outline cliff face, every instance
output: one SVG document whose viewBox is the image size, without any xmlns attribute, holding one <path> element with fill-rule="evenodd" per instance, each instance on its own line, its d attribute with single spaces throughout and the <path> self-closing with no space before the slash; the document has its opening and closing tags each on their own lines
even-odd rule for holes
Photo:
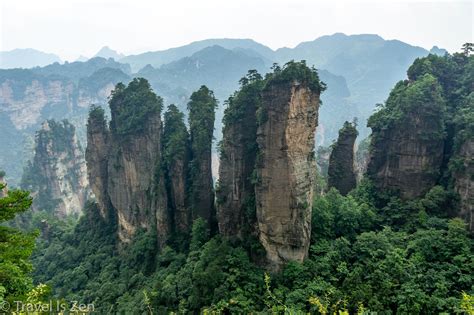
<svg viewBox="0 0 474 315">
<path fill-rule="evenodd" d="M 458 193 L 460 197 L 461 205 L 459 216 L 465 220 L 470 231 L 474 231 L 474 140 L 468 139 L 461 147 L 459 151 L 458 158 L 462 164 L 461 171 L 456 172 L 454 173 L 455 185 L 455 189 Z"/>
<path fill-rule="evenodd" d="M 0 70 L 0 104 L 2 104 L 2 110 L 0 114 L 0 133 L 9 136 L 0 136 L 0 146 L 6 150 L 0 154 L 0 165 L 8 173 L 10 184 L 18 186 L 22 171 L 22 167 L 30 157 L 24 152 L 32 152 L 29 141 L 34 135 L 34 131 L 39 129 L 43 121 L 49 119 L 67 119 L 77 127 L 76 134 L 81 143 L 85 143 L 85 124 L 87 117 L 87 108 L 92 104 L 105 104 L 115 83 L 121 80 L 128 81 L 128 76 L 118 68 L 124 65 L 100 58 L 86 62 L 77 62 L 60 65 L 54 64 L 41 68 Z"/>
<path fill-rule="evenodd" d="M 118 84 L 110 101 L 111 113 L 110 131 L 107 130 L 102 114 L 94 112 L 101 109 L 92 110 L 90 115 L 88 129 L 89 140 L 86 158 L 90 166 L 89 173 L 93 191 L 96 197 L 103 216 L 108 208 L 113 211 L 117 221 L 119 239 L 123 242 L 129 242 L 138 228 L 152 229 L 156 228 L 159 241 L 163 245 L 169 234 L 169 222 L 164 177 L 161 167 L 161 121 L 160 114 L 163 101 L 152 92 L 146 80 L 142 79 L 135 79 L 126 87 L 122 84 Z M 110 206 L 106 205 L 110 199 Z"/>
<path fill-rule="evenodd" d="M 390 96 L 385 107 L 370 118 L 369 125 L 373 131 L 371 156 L 368 167 L 368 174 L 379 190 L 396 191 L 402 199 L 410 199 L 423 196 L 430 188 L 434 186 L 440 175 L 440 170 L 443 159 L 444 141 L 444 118 L 445 104 L 441 94 L 441 88 L 434 77 L 427 75 L 419 80 L 412 82 L 401 82 L 395 87 Z"/>
<path fill-rule="evenodd" d="M 339 136 L 336 143 L 334 145 L 329 159 L 328 176 L 328 188 L 335 187 L 343 195 L 347 195 L 356 185 L 356 175 L 354 169 L 354 146 L 358 133 L 356 129 L 353 125 L 346 121 L 343 128 L 339 132 Z"/>
<path fill-rule="evenodd" d="M 216 215 L 214 204 L 214 193 L 211 164 L 212 158 L 212 145 L 215 114 L 215 110 L 217 106 L 217 101 L 214 96 L 213 92 L 203 85 L 199 90 L 193 93 L 188 104 L 191 148 L 191 167 L 190 174 L 192 185 L 190 191 L 190 200 L 193 220 L 199 217 L 208 222 L 210 227 L 214 233 L 217 229 Z"/>
<path fill-rule="evenodd" d="M 257 139 L 259 154 L 257 161 L 256 207 L 260 241 L 266 250 L 269 269 L 278 270 L 285 262 L 293 260 L 301 261 L 307 256 L 310 239 L 314 171 L 316 167 L 314 160 L 314 139 L 319 103 L 319 93 L 310 89 L 307 85 L 295 80 L 288 82 L 268 82 L 262 96 L 261 117 L 257 133 Z"/>
<path fill-rule="evenodd" d="M 188 180 L 190 152 L 189 143 L 189 135 L 184 122 L 184 116 L 175 105 L 170 105 L 164 116 L 165 122 L 163 137 L 163 162 L 165 170 L 165 174 L 166 186 L 168 194 L 168 208 L 172 216 L 174 231 L 185 233 L 190 232 L 191 222 L 191 217 L 189 207 L 189 203 L 186 195 L 189 189 L 189 180 Z"/>
<path fill-rule="evenodd" d="M 257 144 L 256 139 L 257 130 L 256 111 L 260 103 L 260 94 L 263 82 L 261 77 L 249 74 L 248 79 L 242 86 L 241 90 L 228 100 L 228 107 L 225 112 L 224 119 L 223 140 L 221 144 L 221 152 L 219 170 L 219 181 L 217 194 L 217 216 L 220 233 L 225 236 L 242 238 L 246 234 L 256 232 L 255 195 L 255 188 L 251 179 L 255 166 Z"/>
<path fill-rule="evenodd" d="M 75 135 L 75 127 L 66 121 L 59 123 L 51 120 L 43 123 L 42 129 L 36 133 L 35 155 L 32 163 L 30 163 L 25 172 L 22 182 L 22 188 L 31 190 L 33 198 L 33 210 L 45 210 L 51 212 L 60 217 L 64 217 L 70 215 L 77 215 L 81 213 L 89 192 L 86 174 L 86 167 L 82 150 Z"/>
<path fill-rule="evenodd" d="M 108 219 L 110 213 L 109 211 L 111 207 L 110 200 L 107 189 L 108 187 L 108 161 L 109 139 L 110 136 L 103 110 L 98 107 L 96 107 L 91 110 L 88 120 L 87 129 L 87 146 L 85 156 L 87 163 L 87 169 L 90 187 L 94 193 L 99 209 L 101 215 L 104 219 Z"/>
</svg>

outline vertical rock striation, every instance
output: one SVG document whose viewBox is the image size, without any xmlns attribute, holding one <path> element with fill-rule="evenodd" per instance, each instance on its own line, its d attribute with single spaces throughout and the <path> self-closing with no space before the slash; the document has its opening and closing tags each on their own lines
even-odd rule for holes
<svg viewBox="0 0 474 315">
<path fill-rule="evenodd" d="M 385 106 L 369 119 L 368 126 L 372 128 L 371 156 L 367 172 L 379 190 L 388 190 L 397 192 L 402 199 L 410 199 L 422 196 L 435 185 L 440 175 L 443 158 L 444 139 L 445 135 L 444 128 L 444 121 L 445 103 L 441 93 L 441 88 L 435 78 L 430 75 L 426 75 L 413 82 L 409 81 L 399 82 L 390 94 Z"/>
<path fill-rule="evenodd" d="M 334 145 L 329 159 L 328 176 L 328 188 L 334 187 L 343 195 L 347 195 L 356 185 L 356 175 L 354 169 L 354 146 L 358 133 L 354 125 L 346 121 L 343 127 L 339 131 L 339 135 L 337 141 Z"/>
<path fill-rule="evenodd" d="M 50 120 L 43 123 L 42 128 L 36 133 L 35 146 L 35 152 L 33 161 L 28 164 L 22 179 L 22 188 L 32 191 L 33 201 L 32 209 L 36 211 L 43 210 L 50 212 L 59 217 L 65 217 L 69 215 L 79 215 L 82 211 L 89 193 L 85 161 L 84 162 L 83 152 L 77 140 L 75 133 L 75 128 L 66 120 L 59 122 Z"/>
<path fill-rule="evenodd" d="M 156 229 L 160 244 L 164 244 L 169 234 L 169 223 L 164 176 L 161 165 L 161 117 L 162 99 L 155 95 L 145 79 L 134 79 L 128 86 L 118 83 L 110 100 L 111 117 L 110 130 L 107 131 L 103 120 L 90 117 L 88 121 L 96 123 L 88 125 L 88 133 L 90 140 L 87 157 L 89 165 L 99 162 L 95 167 L 91 167 L 89 175 L 93 184 L 92 188 L 101 208 L 106 209 L 106 204 L 110 199 L 110 205 L 116 217 L 118 226 L 118 237 L 123 242 L 129 242 L 137 229 L 142 228 L 149 230 Z M 104 168 L 105 159 L 107 163 L 106 172 Z"/>
<path fill-rule="evenodd" d="M 262 93 L 262 104 L 258 111 L 258 128 L 257 132 L 258 154 L 256 165 L 256 208 L 260 242 L 266 250 L 268 265 L 269 269 L 276 271 L 286 262 L 292 260 L 301 261 L 307 256 L 310 239 L 313 186 L 313 181 L 315 168 L 314 153 L 314 139 L 317 122 L 319 103 L 319 96 L 322 89 L 316 72 L 306 67 L 304 63 L 298 63 L 290 62 L 282 69 L 277 69 L 267 80 L 266 85 Z"/>
<path fill-rule="evenodd" d="M 87 169 L 90 187 L 94 193 L 99 209 L 101 216 L 105 219 L 109 219 L 111 205 L 109 196 L 107 191 L 108 173 L 107 169 L 108 165 L 109 132 L 103 109 L 99 107 L 93 107 L 90 111 L 87 126 L 87 146 L 85 156 L 87 163 Z"/>
<path fill-rule="evenodd" d="M 199 90 L 193 93 L 190 98 L 188 105 L 191 148 L 191 165 L 190 174 L 192 185 L 190 191 L 190 202 L 193 220 L 199 217 L 204 219 L 209 225 L 212 231 L 216 232 L 217 228 L 217 224 L 215 215 L 213 181 L 212 177 L 211 162 L 212 145 L 215 115 L 215 110 L 217 106 L 217 102 L 212 91 L 205 86 L 201 86 Z"/>
<path fill-rule="evenodd" d="M 163 162 L 165 170 L 165 174 L 166 186 L 168 194 L 168 207 L 171 214 L 172 224 L 175 232 L 188 233 L 191 227 L 191 219 L 187 197 L 186 195 L 189 189 L 188 175 L 189 169 L 188 165 L 190 157 L 189 139 L 189 135 L 184 122 L 184 114 L 174 105 L 170 105 L 164 116 L 163 149 Z"/>
<path fill-rule="evenodd" d="M 220 148 L 219 183 L 217 193 L 217 216 L 219 227 L 219 231 L 223 236 L 242 238 L 246 235 L 256 232 L 255 189 L 251 179 L 255 166 L 256 152 L 257 148 L 256 137 L 257 126 L 256 119 L 256 111 L 261 101 L 260 93 L 264 82 L 259 74 L 251 70 L 248 75 L 241 80 L 241 89 L 228 99 L 228 106 L 225 111 L 224 118 L 223 138 Z"/>
</svg>

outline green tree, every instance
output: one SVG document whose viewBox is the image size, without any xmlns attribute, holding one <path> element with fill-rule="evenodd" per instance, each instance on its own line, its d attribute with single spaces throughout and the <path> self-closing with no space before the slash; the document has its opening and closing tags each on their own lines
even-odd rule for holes
<svg viewBox="0 0 474 315">
<path fill-rule="evenodd" d="M 32 265 L 30 261 L 30 257 L 34 248 L 35 244 L 36 233 L 25 234 L 16 229 L 0 225 L 0 301 L 6 300 L 10 302 L 14 300 L 24 300 L 27 294 L 33 287 L 32 278 L 30 274 L 32 270 Z M 0 224 L 2 224 L 14 218 L 15 216 L 24 212 L 31 206 L 32 200 L 27 191 L 18 190 L 14 189 L 9 191 L 6 195 L 0 198 Z M 5 184 L 0 183 L 0 191 L 5 188 Z"/>
</svg>

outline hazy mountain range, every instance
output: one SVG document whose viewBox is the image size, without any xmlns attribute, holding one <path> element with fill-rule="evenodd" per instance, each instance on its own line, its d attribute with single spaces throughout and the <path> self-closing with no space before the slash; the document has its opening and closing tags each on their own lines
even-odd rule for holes
<svg viewBox="0 0 474 315">
<path fill-rule="evenodd" d="M 30 49 L 0 53 L 1 58 L 0 67 L 9 70 L 0 70 L 0 135 L 0 147 L 8 149 L 0 152 L 0 169 L 5 169 L 13 179 L 12 184 L 22 174 L 18 159 L 24 162 L 31 150 L 32 137 L 43 120 L 51 118 L 60 119 L 67 118 L 77 125 L 78 134 L 84 143 L 85 119 L 89 105 L 93 103 L 105 105 L 113 85 L 120 81 L 127 81 L 136 76 L 147 78 L 159 96 L 163 97 L 166 105 L 174 103 L 184 112 L 190 94 L 204 84 L 214 91 L 220 103 L 216 123 L 216 138 L 220 140 L 221 120 L 225 101 L 238 87 L 238 81 L 250 69 L 257 69 L 261 74 L 267 73 L 274 62 L 282 64 L 290 60 L 306 60 L 308 65 L 313 65 L 318 68 L 321 79 L 327 84 L 328 88 L 322 95 L 323 103 L 319 115 L 318 143 L 328 145 L 336 136 L 344 121 L 358 117 L 361 140 L 369 134 L 364 123 L 377 104 L 384 101 L 393 85 L 399 80 L 404 78 L 406 69 L 418 57 L 428 55 L 430 51 L 395 40 L 385 40 L 377 35 L 346 35 L 338 33 L 333 35 L 320 37 L 313 41 L 301 43 L 294 48 L 282 48 L 275 51 L 250 39 L 209 39 L 170 49 L 125 56 L 105 46 L 91 60 L 83 57 L 79 61 L 61 64 L 57 56 Z M 431 52 L 444 55 L 445 50 L 434 47 Z M 8 69 L 21 67 L 30 69 Z"/>
</svg>

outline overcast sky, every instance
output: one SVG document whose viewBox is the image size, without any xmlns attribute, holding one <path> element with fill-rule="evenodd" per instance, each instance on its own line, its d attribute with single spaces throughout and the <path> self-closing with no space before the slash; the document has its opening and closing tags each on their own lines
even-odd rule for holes
<svg viewBox="0 0 474 315">
<path fill-rule="evenodd" d="M 313 40 L 319 36 L 342 32 L 347 34 L 376 33 L 387 39 L 397 39 L 429 49 L 434 45 L 445 48 L 451 52 L 459 50 L 462 43 L 473 40 L 473 1 L 400 1 L 386 0 L 364 1 L 276 0 L 123 0 L 0 0 L 1 15 L 0 26 L 0 47 L 2 51 L 28 47 L 57 54 L 64 60 L 75 60 L 79 55 L 92 56 L 103 46 L 107 45 L 125 54 L 138 53 L 150 50 L 160 50 L 207 38 L 251 38 L 274 49 L 285 46 L 292 47 L 303 41 Z"/>
</svg>

